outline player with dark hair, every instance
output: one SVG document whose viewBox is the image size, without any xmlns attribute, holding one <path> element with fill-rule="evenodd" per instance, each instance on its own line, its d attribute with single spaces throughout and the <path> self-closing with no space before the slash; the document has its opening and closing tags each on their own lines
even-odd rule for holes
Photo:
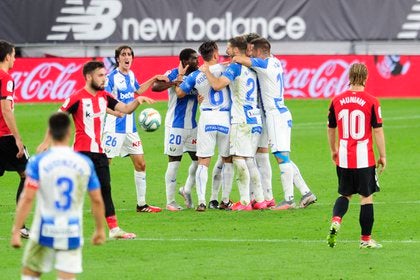
<svg viewBox="0 0 420 280">
<path fill-rule="evenodd" d="M 360 210 L 359 221 L 361 228 L 361 235 L 360 248 L 379 248 L 383 246 L 370 238 L 374 222 L 373 199 L 373 193 L 379 191 L 375 167 L 379 167 L 379 174 L 386 168 L 386 158 L 385 139 L 382 124 L 381 108 L 378 99 L 366 92 L 365 88 L 368 75 L 367 67 L 359 62 L 350 66 L 349 77 L 350 86 L 349 90 L 333 98 L 329 108 L 328 123 L 328 140 L 333 161 L 336 165 L 338 180 L 338 191 L 340 195 L 334 204 L 331 227 L 327 239 L 329 247 L 335 247 L 337 234 L 340 228 L 343 217 L 346 213 L 353 194 L 360 194 Z M 379 158 L 376 164 L 373 147 L 372 130 L 379 154 Z M 337 129 L 338 131 L 338 143 L 337 140 Z"/>
<path fill-rule="evenodd" d="M 23 260 L 22 279 L 30 279 L 37 280 L 42 274 L 50 271 L 54 265 L 58 272 L 58 279 L 75 279 L 75 273 L 82 273 L 83 219 L 84 194 L 88 190 L 91 203 L 92 213 L 94 217 L 96 228 L 92 238 L 92 244 L 97 245 L 104 243 L 106 237 L 103 224 L 104 206 L 100 190 L 100 185 L 91 160 L 87 157 L 73 151 L 68 145 L 71 138 L 70 120 L 67 114 L 61 113 L 55 113 L 49 119 L 49 127 L 48 132 L 52 140 L 52 145 L 51 149 L 31 158 L 26 168 L 27 176 L 23 193 L 17 207 L 15 221 L 12 231 L 11 245 L 16 248 L 22 247 L 19 233 L 19 229 L 31 210 L 36 195 L 37 201 L 31 234 L 24 253 Z"/>
<path fill-rule="evenodd" d="M 200 105 L 200 116 L 198 124 L 197 137 L 197 147 L 198 165 L 196 175 L 196 187 L 198 198 L 198 204 L 197 211 L 206 211 L 206 186 L 208 178 L 208 168 L 216 145 L 218 146 L 219 154 L 225 159 L 229 158 L 230 111 L 231 105 L 229 88 L 224 88 L 217 91 L 211 87 L 204 73 L 199 70 L 196 70 L 186 77 L 186 79 L 176 89 L 178 97 L 197 93 L 204 98 Z M 217 43 L 214 41 L 206 41 L 200 45 L 199 52 L 203 58 L 205 64 L 208 64 L 210 72 L 218 78 L 224 72 L 224 67 L 218 63 L 219 55 Z M 233 175 L 224 173 L 225 182 L 229 181 L 228 177 Z M 198 92 L 193 91 L 194 87 Z"/>
<path fill-rule="evenodd" d="M 188 95 L 182 98 L 178 98 L 175 91 L 175 86 L 180 84 L 186 76 L 198 69 L 198 55 L 196 51 L 190 48 L 186 48 L 181 51 L 179 55 L 180 62 L 178 67 L 167 71 L 165 74 L 168 78 L 169 82 L 158 81 L 153 84 L 153 91 L 162 91 L 168 89 L 168 109 L 165 120 L 165 130 L 164 151 L 168 156 L 169 161 L 165 175 L 166 192 L 167 204 L 166 209 L 170 211 L 178 211 L 183 209 L 175 200 L 176 184 L 176 180 L 177 174 L 183 153 L 188 152 L 192 161 L 189 167 L 188 177 L 184 186 L 179 189 L 179 194 L 183 196 L 186 208 L 192 208 L 191 190 L 195 183 L 195 175 L 197 168 L 196 144 L 197 138 L 197 130 L 196 115 L 198 104 L 196 95 Z"/>
<path fill-rule="evenodd" d="M 10 43 L 6 41 L 0 41 L 0 177 L 4 174 L 5 171 L 16 171 L 20 177 L 20 181 L 16 195 L 16 204 L 18 201 L 23 188 L 25 179 L 25 169 L 28 158 L 28 154 L 23 144 L 17 125 L 15 117 L 13 113 L 14 107 L 14 89 L 15 85 L 12 78 L 8 72 L 12 69 L 15 61 L 15 47 Z M 29 231 L 24 225 L 20 230 L 21 236 L 28 239 Z"/>
<path fill-rule="evenodd" d="M 119 156 L 123 157 L 130 156 L 134 167 L 134 180 L 136 188 L 137 200 L 136 211 L 142 213 L 152 213 L 161 211 L 160 207 L 153 206 L 146 204 L 146 165 L 142 143 L 137 131 L 135 112 L 125 115 L 107 108 L 107 115 L 105 121 L 104 133 L 102 137 L 105 152 L 110 162 L 114 157 Z M 140 85 L 137 80 L 131 68 L 133 62 L 134 54 L 131 47 L 124 45 L 119 47 L 115 51 L 115 56 L 117 67 L 112 72 L 107 75 L 107 83 L 104 89 L 108 92 L 117 100 L 126 104 L 133 101 L 135 97 L 145 92 L 157 79 L 166 79 L 166 77 L 161 75 L 156 75 Z"/>
<path fill-rule="evenodd" d="M 108 226 L 110 230 L 109 234 L 110 238 L 127 239 L 131 239 L 137 236 L 133 233 L 128 233 L 124 231 L 119 227 L 111 194 L 110 173 L 108 160 L 102 146 L 101 137 L 107 108 L 127 114 L 132 113 L 138 106 L 144 102 L 153 104 L 154 100 L 143 96 L 139 96 L 130 103 L 126 104 L 115 99 L 108 93 L 104 91 L 106 79 L 106 71 L 103 63 L 98 61 L 90 61 L 85 64 L 83 68 L 84 77 L 86 82 L 84 88 L 74 93 L 65 101 L 60 110 L 68 113 L 72 115 L 75 125 L 76 130 L 75 135 L 74 150 L 83 153 L 92 160 L 101 185 L 101 191 L 105 206 L 105 215 Z M 45 138 L 38 148 L 38 152 L 47 149 L 50 141 L 50 136 L 48 132 Z"/>
<path fill-rule="evenodd" d="M 281 180 L 284 192 L 284 199 L 271 209 L 276 210 L 283 210 L 292 209 L 296 207 L 294 200 L 294 193 L 293 184 L 300 190 L 302 197 L 299 205 L 303 208 L 308 206 L 316 201 L 316 197 L 310 190 L 301 176 L 298 168 L 290 159 L 292 117 L 290 112 L 284 102 L 284 95 L 283 69 L 280 61 L 271 55 L 271 45 L 267 39 L 263 38 L 258 38 L 251 41 L 252 46 L 252 57 L 234 56 L 232 61 L 245 65 L 256 71 L 259 81 L 261 98 L 264 111 L 269 142 L 271 150 L 278 163 L 281 174 Z"/>
<path fill-rule="evenodd" d="M 209 70 L 208 66 L 205 64 L 199 69 L 205 73 L 211 87 L 215 90 L 220 90 L 229 85 L 231 89 L 231 97 L 232 101 L 231 116 L 230 151 L 234 166 L 238 173 L 238 186 L 241 200 L 232 206 L 232 210 L 243 210 L 262 209 L 266 208 L 266 203 L 263 195 L 260 177 L 254 158 L 262 131 L 261 113 L 258 106 L 257 85 L 257 78 L 256 73 L 245 66 L 235 63 L 231 63 L 226 69 L 220 77 L 216 78 Z M 247 47 L 247 42 L 243 36 L 238 36 L 228 40 L 226 53 L 231 57 L 236 55 L 246 57 Z M 223 189 L 222 202 L 225 204 L 229 203 L 230 190 Z M 251 205 L 250 192 L 250 185 L 253 186 L 252 192 L 255 196 L 254 205 Z"/>
</svg>

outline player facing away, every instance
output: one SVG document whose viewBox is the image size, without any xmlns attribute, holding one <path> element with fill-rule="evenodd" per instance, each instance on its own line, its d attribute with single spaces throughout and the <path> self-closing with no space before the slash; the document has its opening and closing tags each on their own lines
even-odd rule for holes
<svg viewBox="0 0 420 280">
<path fill-rule="evenodd" d="M 151 206 L 146 203 L 146 166 L 142 144 L 137 132 L 136 121 L 136 117 L 134 112 L 126 115 L 118 112 L 114 112 L 108 109 L 105 121 L 104 133 L 102 137 L 105 152 L 110 162 L 114 157 L 119 156 L 123 157 L 130 156 L 132 162 L 134 166 L 134 180 L 136 188 L 137 201 L 136 212 L 160 212 L 161 208 L 155 206 Z M 115 53 L 115 58 L 117 66 L 107 77 L 107 83 L 104 89 L 108 92 L 116 99 L 121 102 L 127 104 L 135 100 L 135 97 L 143 93 L 158 79 L 166 79 L 163 76 L 157 75 L 140 85 L 135 77 L 131 68 L 133 61 L 134 54 L 131 47 L 124 45 L 116 48 Z"/>
<path fill-rule="evenodd" d="M 215 90 L 220 90 L 229 85 L 231 92 L 232 105 L 231 112 L 230 152 L 236 172 L 240 197 L 240 201 L 236 203 L 232 206 L 232 210 L 242 210 L 263 209 L 267 207 L 264 199 L 259 172 L 254 161 L 254 156 L 257 150 L 257 145 L 262 132 L 261 112 L 258 107 L 257 86 L 257 80 L 256 73 L 247 67 L 237 63 L 232 63 L 226 69 L 221 76 L 217 78 L 210 72 L 207 63 L 200 67 L 200 70 L 205 73 L 211 87 Z M 247 43 L 243 36 L 238 36 L 228 40 L 226 53 L 231 57 L 236 55 L 246 57 Z M 222 200 L 223 203 L 229 203 L 230 190 L 223 189 Z M 251 205 L 250 192 L 250 187 L 251 181 L 253 182 L 255 198 L 254 205 Z"/>
<path fill-rule="evenodd" d="M 317 198 L 312 193 L 301 176 L 297 167 L 290 159 L 290 153 L 292 118 L 291 114 L 284 102 L 283 68 L 280 61 L 270 54 L 271 44 L 264 38 L 258 38 L 251 41 L 252 47 L 252 58 L 240 56 L 236 56 L 232 58 L 232 62 L 236 62 L 250 67 L 257 72 L 261 93 L 262 104 L 265 112 L 265 117 L 270 148 L 278 163 L 281 174 L 281 180 L 284 192 L 284 200 L 280 202 L 271 209 L 275 210 L 283 210 L 292 209 L 296 207 L 294 200 L 294 181 L 299 183 L 295 185 L 300 191 L 302 195 L 300 203 L 300 207 L 305 207 L 315 202 Z M 294 180 L 294 177 L 298 178 L 302 180 Z"/>
<path fill-rule="evenodd" d="M 203 98 L 200 107 L 200 116 L 198 124 L 197 137 L 197 147 L 198 165 L 196 175 L 196 187 L 198 198 L 198 204 L 197 211 L 206 211 L 206 187 L 208 179 L 208 167 L 217 144 L 219 153 L 225 160 L 229 157 L 230 112 L 231 104 L 229 88 L 226 87 L 220 90 L 215 90 L 210 86 L 205 74 L 197 69 L 185 78 L 186 79 L 176 88 L 177 96 L 182 97 L 188 94 L 194 94 L 194 87 Z M 206 41 L 200 45 L 199 51 L 204 61 L 208 66 L 210 71 L 215 77 L 219 77 L 224 71 L 224 67 L 218 63 L 219 56 L 217 43 L 213 41 Z M 232 183 L 232 174 L 223 173 L 224 181 Z"/>
<path fill-rule="evenodd" d="M 11 43 L 4 41 L 0 41 L 0 178 L 4 173 L 6 171 L 16 171 L 20 177 L 20 181 L 16 195 L 16 202 L 17 204 L 24 185 L 25 177 L 25 169 L 28 159 L 28 154 L 24 146 L 19 132 L 14 114 L 14 82 L 12 78 L 7 72 L 12 69 L 15 61 L 15 48 Z M 23 224 L 21 230 L 21 236 L 28 239 L 29 231 Z"/>
<path fill-rule="evenodd" d="M 187 95 L 181 98 L 178 98 L 175 91 L 175 86 L 180 84 L 186 76 L 198 69 L 198 55 L 196 51 L 190 48 L 186 48 L 181 51 L 179 55 L 180 63 L 178 67 L 167 71 L 165 74 L 168 78 L 170 82 L 159 81 L 155 82 L 152 89 L 159 92 L 168 89 L 168 108 L 165 120 L 165 129 L 164 152 L 168 157 L 168 163 L 165 175 L 166 193 L 167 202 L 166 209 L 170 211 L 179 211 L 183 209 L 175 200 L 176 186 L 176 179 L 183 153 L 187 151 L 192 161 L 188 170 L 188 177 L 184 186 L 179 189 L 178 193 L 184 198 L 186 208 L 193 208 L 191 196 L 191 190 L 195 183 L 195 176 L 197 168 L 196 144 L 197 138 L 197 128 L 196 115 L 198 104 L 197 95 Z"/>
<path fill-rule="evenodd" d="M 35 196 L 37 201 L 29 240 L 26 246 L 23 258 L 22 279 L 35 280 L 40 279 L 41 274 L 51 271 L 53 267 L 58 271 L 58 279 L 75 279 L 75 274 L 82 272 L 83 220 L 83 213 L 84 197 L 87 190 L 90 196 L 92 213 L 95 221 L 95 229 L 92 239 L 92 244 L 97 245 L 104 243 L 106 237 L 103 224 L 104 206 L 100 190 L 100 185 L 91 160 L 87 157 L 72 150 L 69 146 L 71 135 L 70 120 L 67 114 L 61 113 L 55 113 L 49 119 L 49 134 L 52 139 L 52 147 L 48 150 L 33 157 L 29 160 L 26 170 L 27 176 L 23 193 L 17 207 L 15 220 L 12 232 L 11 245 L 16 248 L 22 247 L 19 230 L 25 219 L 30 213 Z"/>
<path fill-rule="evenodd" d="M 341 225 L 342 219 L 348 210 L 349 202 L 353 194 L 360 194 L 360 210 L 359 221 L 361 228 L 361 235 L 360 248 L 379 248 L 383 246 L 370 238 L 374 221 L 373 194 L 379 190 L 375 168 L 375 157 L 372 142 L 372 130 L 379 154 L 379 158 L 376 164 L 381 174 L 386 166 L 386 158 L 385 139 L 382 124 L 381 108 L 378 99 L 366 92 L 365 87 L 368 76 L 368 71 L 366 66 L 360 63 L 356 63 L 350 66 L 349 75 L 349 90 L 333 98 L 329 108 L 328 123 L 328 138 L 332 159 L 335 164 L 338 178 L 338 190 L 339 196 L 334 205 L 330 232 L 327 238 L 328 245 L 333 248 L 336 244 L 336 237 Z"/>
<path fill-rule="evenodd" d="M 119 239 L 131 239 L 137 236 L 133 233 L 128 233 L 119 228 L 111 193 L 110 175 L 108 159 L 103 149 L 101 139 L 104 123 L 107 108 L 127 114 L 132 113 L 142 102 L 151 103 L 155 101 L 147 97 L 140 96 L 127 104 L 120 102 L 104 90 L 106 79 L 106 71 L 103 63 L 98 61 L 89 61 L 83 67 L 83 74 L 86 82 L 84 87 L 67 98 L 60 110 L 68 113 L 72 115 L 75 125 L 75 133 L 74 150 L 82 153 L 91 159 L 100 182 L 102 196 L 105 206 L 105 215 L 108 226 L 110 230 L 109 237 Z M 44 140 L 39 146 L 37 151 L 44 151 L 48 146 L 50 141 L 50 137 L 47 133 Z"/>
</svg>

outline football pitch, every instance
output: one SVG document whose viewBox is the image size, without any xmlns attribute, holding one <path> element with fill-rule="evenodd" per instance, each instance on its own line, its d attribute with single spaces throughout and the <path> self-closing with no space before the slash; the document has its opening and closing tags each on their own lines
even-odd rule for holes
<svg viewBox="0 0 420 280">
<path fill-rule="evenodd" d="M 97 247 L 90 244 L 93 225 L 87 198 L 85 208 L 85 241 L 83 261 L 84 272 L 77 279 L 352 279 L 420 279 L 420 147 L 420 99 L 381 99 L 387 150 L 387 169 L 380 177 L 381 192 L 375 195 L 375 222 L 372 237 L 385 246 L 379 250 L 361 250 L 358 246 L 360 232 L 358 198 L 354 197 L 339 233 L 337 246 L 332 249 L 327 246 L 326 241 L 331 216 L 332 206 L 337 196 L 337 183 L 335 168 L 331 162 L 326 133 L 326 125 L 329 100 L 290 100 L 286 102 L 293 115 L 292 146 L 291 158 L 299 167 L 304 179 L 318 198 L 318 202 L 305 209 L 286 211 L 273 211 L 231 212 L 212 210 L 200 213 L 190 209 L 175 213 L 164 210 L 160 213 L 135 213 L 136 201 L 132 164 L 129 158 L 117 158 L 113 160 L 111 167 L 113 197 L 121 228 L 138 234 L 135 240 L 109 240 L 102 246 Z M 9 172 L 0 178 L 0 279 L 19 279 L 23 249 L 15 250 L 9 244 L 11 228 L 14 216 L 16 188 L 18 184 L 18 174 Z M 147 202 L 165 208 L 166 202 L 164 176 L 168 159 L 163 153 L 164 127 L 155 132 L 147 133 L 140 130 L 147 166 Z M 17 104 L 15 110 L 18 126 L 26 146 L 32 154 L 44 136 L 47 117 L 62 104 Z M 277 201 L 283 198 L 279 169 L 272 157 L 273 189 Z M 178 188 L 184 184 L 190 159 L 185 154 L 177 181 Z M 163 121 L 166 111 L 166 102 L 159 102 L 151 106 L 143 105 L 137 112 L 146 107 L 152 107 L 160 110 Z M 235 202 L 239 199 L 237 188 L 234 182 L 232 198 Z M 55 273 L 49 273 L 42 279 L 55 279 Z M 211 173 L 207 187 L 207 200 L 210 195 Z M 295 188 L 295 199 L 299 201 L 300 193 Z M 183 199 L 177 194 L 177 202 L 183 205 Z M 192 195 L 196 204 L 195 188 Z"/>
</svg>

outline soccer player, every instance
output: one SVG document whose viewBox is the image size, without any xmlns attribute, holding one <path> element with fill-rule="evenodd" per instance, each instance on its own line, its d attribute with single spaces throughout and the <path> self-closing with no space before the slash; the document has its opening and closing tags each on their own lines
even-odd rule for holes
<svg viewBox="0 0 420 280">
<path fill-rule="evenodd" d="M 24 185 L 25 177 L 25 169 L 28 158 L 28 154 L 23 144 L 13 112 L 14 108 L 14 82 L 12 78 L 7 72 L 12 69 L 15 61 L 15 48 L 11 43 L 4 41 L 0 41 L 0 177 L 4 174 L 5 171 L 16 171 L 20 177 L 20 181 L 16 195 L 16 202 L 17 204 Z M 27 238 L 29 237 L 29 230 L 23 225 L 20 231 L 22 237 Z"/>
<path fill-rule="evenodd" d="M 270 148 L 278 163 L 281 174 L 281 179 L 284 192 L 284 200 L 280 202 L 271 209 L 275 210 L 285 210 L 295 208 L 293 185 L 297 170 L 295 166 L 290 159 L 290 148 L 292 120 L 291 114 L 284 102 L 283 91 L 284 93 L 283 80 L 283 69 L 280 61 L 271 55 L 271 44 L 264 38 L 257 38 L 252 41 L 252 58 L 240 56 L 236 56 L 232 58 L 232 62 L 236 62 L 252 68 L 257 72 L 261 93 L 262 102 L 265 113 L 267 130 Z M 296 185 L 302 194 L 300 206 L 305 207 L 316 201 L 316 197 L 312 193 L 306 184 L 300 184 Z"/>
<path fill-rule="evenodd" d="M 98 61 L 89 61 L 83 67 L 83 74 L 86 82 L 84 87 L 67 98 L 60 110 L 68 113 L 72 115 L 75 125 L 76 131 L 75 135 L 74 150 L 82 153 L 89 157 L 93 162 L 101 187 L 101 191 L 105 206 L 105 215 L 108 226 L 110 230 L 109 237 L 119 239 L 131 239 L 137 236 L 133 233 L 126 232 L 119 227 L 111 194 L 110 173 L 108 160 L 102 146 L 101 137 L 107 108 L 127 114 L 132 113 L 138 106 L 144 102 L 153 104 L 154 100 L 143 96 L 139 96 L 130 103 L 126 104 L 115 99 L 108 93 L 104 91 L 106 79 L 106 71 L 103 63 Z M 48 147 L 50 140 L 50 135 L 46 134 L 44 141 L 39 146 L 37 151 L 44 151 Z"/>
<path fill-rule="evenodd" d="M 206 186 L 208 178 L 208 168 L 216 145 L 218 146 L 219 154 L 226 160 L 229 156 L 230 109 L 231 108 L 230 93 L 228 87 L 217 91 L 211 88 L 205 74 L 197 69 L 189 75 L 185 79 L 176 90 L 178 96 L 182 97 L 188 94 L 194 94 L 193 88 L 197 89 L 198 94 L 203 96 L 203 100 L 200 105 L 200 116 L 198 124 L 197 139 L 197 146 L 198 166 L 196 174 L 196 187 L 198 198 L 198 204 L 197 211 L 206 211 Z M 217 43 L 213 41 L 206 41 L 200 45 L 199 51 L 204 61 L 208 66 L 210 71 L 215 77 L 219 77 L 224 71 L 224 67 L 218 63 L 219 56 Z M 233 174 L 223 174 L 225 181 L 229 181 L 227 178 Z"/>
<path fill-rule="evenodd" d="M 136 212 L 160 212 L 161 208 L 146 204 L 146 166 L 143 148 L 137 130 L 135 112 L 125 115 L 118 112 L 113 112 L 108 109 L 105 124 L 104 133 L 102 139 L 105 151 L 110 163 L 113 157 L 119 156 L 124 157 L 129 155 L 134 166 L 134 180 L 136 188 L 137 200 Z M 104 89 L 108 92 L 116 99 L 121 102 L 127 104 L 135 99 L 135 96 L 143 93 L 158 79 L 165 79 L 167 78 L 158 74 L 141 85 L 140 86 L 131 69 L 134 55 L 131 47 L 124 45 L 115 49 L 115 58 L 117 67 L 107 77 L 107 83 Z"/>
<path fill-rule="evenodd" d="M 366 82 L 368 77 L 368 71 L 366 66 L 360 63 L 356 63 L 350 66 L 349 75 L 350 89 L 344 93 L 334 97 L 330 105 L 328 119 L 328 138 L 332 159 L 335 164 L 338 178 L 338 190 L 339 196 L 334 205 L 330 232 L 327 238 L 328 245 L 333 248 L 336 244 L 336 237 L 341 225 L 342 219 L 348 210 L 349 202 L 353 194 L 359 194 L 361 206 L 359 220 L 361 228 L 361 235 L 360 248 L 379 248 L 383 246 L 370 238 L 374 221 L 373 200 L 373 193 L 378 192 L 379 187 L 375 170 L 375 157 L 372 145 L 372 130 L 379 154 L 379 158 L 376 164 L 380 173 L 386 168 L 386 157 L 385 140 L 382 125 L 381 107 L 378 99 L 374 97 L 365 91 Z M 338 131 L 338 142 L 337 139 L 337 129 Z"/>
<path fill-rule="evenodd" d="M 160 92 L 167 89 L 169 98 L 168 103 L 168 109 L 165 120 L 165 130 L 164 151 L 168 158 L 168 164 L 165 176 L 166 192 L 167 204 L 166 209 L 170 211 L 179 211 L 183 209 L 175 200 L 176 178 L 183 153 L 188 152 L 192 161 L 189 167 L 188 177 L 184 186 L 180 188 L 178 192 L 184 198 L 186 208 L 193 208 L 191 196 L 191 190 L 195 183 L 195 175 L 197 168 L 196 144 L 197 138 L 197 130 L 196 115 L 198 104 L 197 95 L 187 95 L 182 98 L 178 98 L 175 90 L 175 86 L 180 84 L 186 76 L 198 69 L 198 55 L 196 51 L 190 48 L 186 48 L 181 51 L 179 55 L 180 63 L 178 67 L 167 71 L 165 75 L 169 78 L 169 82 L 158 81 L 154 83 L 152 90 Z"/>
<path fill-rule="evenodd" d="M 84 194 L 88 191 L 91 202 L 92 213 L 94 218 L 96 227 L 92 239 L 92 244 L 97 245 L 104 243 L 106 237 L 103 224 L 104 206 L 100 190 L 100 185 L 91 160 L 85 156 L 75 152 L 68 146 L 71 136 L 70 120 L 67 114 L 61 113 L 55 113 L 49 119 L 49 134 L 52 139 L 52 145 L 51 149 L 31 158 L 26 169 L 27 177 L 25 181 L 25 187 L 17 207 L 15 220 L 12 232 L 11 245 L 16 248 L 22 247 L 19 230 L 31 210 L 33 202 L 37 196 L 37 203 L 30 236 L 23 257 L 22 279 L 40 279 L 41 274 L 48 272 L 52 269 L 53 265 L 58 272 L 58 279 L 75 279 L 75 274 L 82 272 L 83 216 Z"/>
<path fill-rule="evenodd" d="M 256 152 L 260 136 L 262 132 L 261 113 L 258 107 L 257 86 L 257 82 L 256 73 L 247 67 L 237 63 L 232 63 L 226 69 L 221 76 L 217 78 L 213 76 L 206 64 L 199 68 L 205 73 L 211 87 L 215 90 L 220 90 L 229 85 L 231 90 L 232 107 L 231 114 L 230 153 L 238 178 L 238 186 L 241 200 L 232 206 L 232 210 L 242 210 L 263 209 L 267 207 L 263 196 L 260 175 L 256 166 L 253 158 Z M 247 42 L 243 36 L 238 36 L 228 40 L 226 53 L 231 57 L 236 55 L 246 57 L 247 46 Z M 254 192 L 256 201 L 251 207 L 250 194 L 250 186 L 251 180 L 255 186 Z M 223 189 L 222 202 L 225 204 L 229 202 L 230 190 Z"/>
<path fill-rule="evenodd" d="M 260 175 L 261 183 L 263 187 L 263 192 L 267 207 L 272 207 L 276 205 L 272 190 L 272 170 L 269 155 L 268 142 L 268 138 L 265 118 L 264 114 L 264 110 L 260 110 L 263 116 L 263 121 L 262 126 L 263 128 L 261 136 L 259 139 L 258 148 L 254 158 L 258 168 Z M 257 39 L 262 37 L 258 33 L 249 33 L 244 36 L 247 42 L 247 56 L 250 57 L 252 56 L 252 51 L 253 45 L 251 44 L 252 40 Z M 261 98 L 257 99 L 261 108 L 262 107 Z M 260 90 L 259 87 L 258 85 L 258 90 Z M 259 94 L 260 97 L 260 91 Z"/>
</svg>

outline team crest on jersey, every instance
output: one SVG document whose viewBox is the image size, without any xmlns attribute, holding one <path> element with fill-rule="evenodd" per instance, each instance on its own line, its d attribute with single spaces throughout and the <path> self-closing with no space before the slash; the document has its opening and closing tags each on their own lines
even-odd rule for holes
<svg viewBox="0 0 420 280">
<path fill-rule="evenodd" d="M 14 82 L 12 81 L 8 81 L 7 84 L 7 91 L 13 93 L 14 87 Z"/>
</svg>

